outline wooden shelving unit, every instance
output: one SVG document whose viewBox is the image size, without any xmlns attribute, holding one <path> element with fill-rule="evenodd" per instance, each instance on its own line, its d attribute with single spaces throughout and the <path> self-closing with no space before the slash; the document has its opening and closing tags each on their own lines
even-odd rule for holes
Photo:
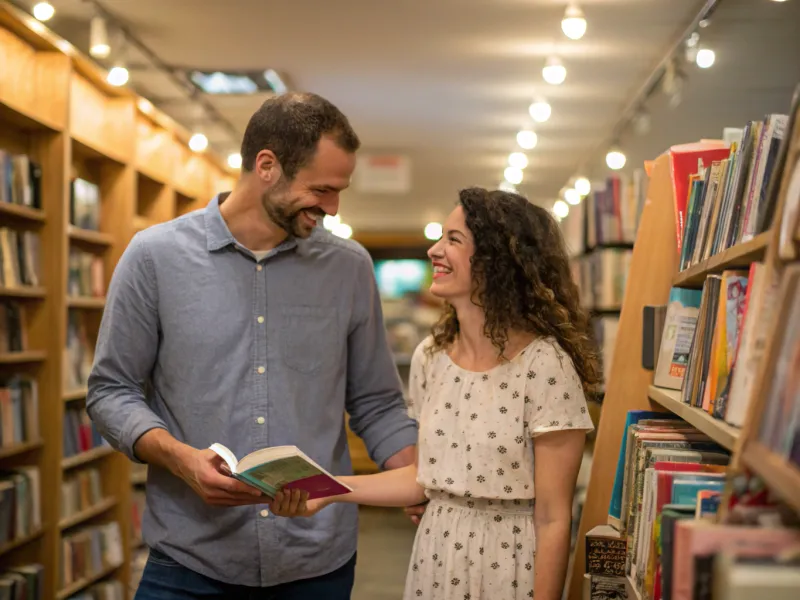
<svg viewBox="0 0 800 600">
<path fill-rule="evenodd" d="M 657 403 L 663 408 L 677 415 L 700 431 L 707 435 L 721 446 L 729 450 L 733 450 L 739 437 L 740 432 L 738 428 L 729 425 L 723 421 L 715 418 L 707 412 L 695 407 L 690 406 L 680 400 L 682 394 L 678 391 L 664 389 L 650 385 L 648 394 L 651 400 Z"/>
<path fill-rule="evenodd" d="M 36 232 L 39 238 L 39 286 L 0 287 L 0 300 L 16 302 L 25 307 L 27 348 L 24 352 L 0 354 L 0 382 L 22 373 L 36 380 L 39 399 L 39 437 L 0 448 L 0 469 L 30 466 L 39 467 L 41 495 L 41 530 L 0 546 L 0 572 L 7 566 L 35 562 L 44 565 L 43 598 L 65 599 L 104 578 L 117 578 L 128 588 L 133 540 L 130 529 L 132 487 L 131 466 L 128 459 L 105 445 L 64 458 L 64 427 L 67 411 L 83 407 L 87 391 L 84 384 L 66 386 L 67 359 L 65 353 L 70 313 L 78 313 L 85 322 L 88 345 L 93 348 L 106 299 L 100 294 L 75 296 L 68 291 L 69 254 L 73 248 L 102 259 L 102 284 L 106 291 L 115 266 L 133 236 L 140 230 L 205 205 L 216 192 L 233 188 L 234 177 L 220 157 L 211 153 L 197 154 L 188 149 L 189 132 L 129 90 L 106 85 L 103 70 L 28 15 L 0 0 L 0 150 L 30 157 L 42 169 L 40 208 L 0 202 L 0 219 L 5 227 Z M 111 522 L 120 523 L 123 562 L 59 590 L 62 531 Z M 64 476 L 90 467 L 99 469 L 104 499 L 90 509 L 62 520 L 61 489 Z M 70 197 L 71 183 L 77 176 L 99 186 L 100 216 L 97 231 L 71 225 Z"/>
<path fill-rule="evenodd" d="M 800 158 L 800 127 L 795 127 L 780 186 L 775 214 L 770 230 L 732 247 L 682 272 L 677 272 L 678 254 L 676 244 L 673 192 L 668 155 L 663 155 L 655 161 L 648 190 L 648 201 L 643 210 L 621 314 L 611 374 L 607 385 L 587 496 L 581 520 L 574 564 L 585 565 L 585 535 L 591 528 L 607 522 L 609 504 L 627 412 L 634 410 L 665 410 L 675 414 L 733 453 L 728 471 L 731 476 L 746 470 L 762 479 L 770 490 L 787 505 L 800 513 L 800 469 L 759 441 L 759 430 L 777 352 L 775 342 L 786 325 L 785 307 L 777 310 L 764 339 L 765 352 L 757 354 L 757 370 L 744 427 L 739 429 L 713 417 L 701 409 L 682 403 L 680 392 L 652 386 L 652 372 L 641 368 L 642 328 L 643 306 L 667 304 L 671 287 L 701 288 L 707 276 L 735 268 L 748 268 L 755 260 L 764 263 L 764 282 L 779 281 L 786 267 L 778 255 L 782 215 L 791 173 Z M 579 600 L 582 596 L 583 568 L 575 568 L 568 583 L 569 600 Z M 792 233 L 796 242 L 800 243 L 799 230 Z M 766 284 L 763 293 L 773 293 Z"/>
</svg>

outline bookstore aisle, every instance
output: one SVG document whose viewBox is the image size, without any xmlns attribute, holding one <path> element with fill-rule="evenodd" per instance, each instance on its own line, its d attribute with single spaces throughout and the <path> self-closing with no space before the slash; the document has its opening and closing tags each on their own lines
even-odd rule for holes
<svg viewBox="0 0 800 600">
<path fill-rule="evenodd" d="M 570 582 L 570 598 L 711 599 L 797 598 L 800 588 L 800 277 L 800 84 L 787 102 L 786 114 L 770 114 L 726 131 L 720 138 L 673 145 L 648 165 L 649 181 L 632 254 L 594 456 Z"/>
</svg>

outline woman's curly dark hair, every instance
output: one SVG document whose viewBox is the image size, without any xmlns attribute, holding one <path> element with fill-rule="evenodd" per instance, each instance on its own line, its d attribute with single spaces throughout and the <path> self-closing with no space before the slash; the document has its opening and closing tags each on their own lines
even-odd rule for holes
<svg viewBox="0 0 800 600">
<path fill-rule="evenodd" d="M 596 346 L 592 337 L 588 314 L 580 306 L 578 289 L 572 278 L 565 244 L 556 220 L 543 208 L 536 206 L 520 195 L 501 191 L 490 191 L 480 188 L 469 188 L 460 191 L 459 202 L 464 212 L 466 224 L 474 239 L 474 253 L 471 259 L 471 272 L 475 287 L 471 300 L 485 311 L 485 331 L 503 360 L 509 331 L 518 329 L 544 337 L 552 336 L 570 357 L 587 393 L 593 390 L 600 379 Z M 459 323 L 454 308 L 447 303 L 443 316 L 433 329 L 432 352 L 448 347 L 454 342 L 459 330 Z"/>
</svg>

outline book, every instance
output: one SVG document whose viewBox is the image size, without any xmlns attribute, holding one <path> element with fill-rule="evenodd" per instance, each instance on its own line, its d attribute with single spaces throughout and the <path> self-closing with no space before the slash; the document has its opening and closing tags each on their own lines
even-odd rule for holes
<svg viewBox="0 0 800 600">
<path fill-rule="evenodd" d="M 209 447 L 227 463 L 233 477 L 260 490 L 272 499 L 279 491 L 298 489 L 308 492 L 310 499 L 321 498 L 348 493 L 354 491 L 339 481 L 295 446 L 279 446 L 261 449 L 251 453 L 238 460 L 230 449 L 216 442 Z"/>
</svg>

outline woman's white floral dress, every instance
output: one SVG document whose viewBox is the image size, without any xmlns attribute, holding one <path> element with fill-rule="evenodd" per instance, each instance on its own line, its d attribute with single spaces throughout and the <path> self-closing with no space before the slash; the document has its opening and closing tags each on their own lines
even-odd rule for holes
<svg viewBox="0 0 800 600">
<path fill-rule="evenodd" d="M 511 360 L 483 373 L 464 370 L 453 363 L 445 352 L 425 353 L 430 337 L 416 349 L 412 359 L 409 387 L 409 414 L 419 423 L 419 459 L 418 480 L 431 500 L 417 532 L 403 600 L 521 600 L 533 597 L 535 538 L 533 519 L 535 499 L 532 437 L 546 432 L 568 429 L 593 429 L 581 384 L 570 358 L 553 339 L 537 339 Z"/>
</svg>

